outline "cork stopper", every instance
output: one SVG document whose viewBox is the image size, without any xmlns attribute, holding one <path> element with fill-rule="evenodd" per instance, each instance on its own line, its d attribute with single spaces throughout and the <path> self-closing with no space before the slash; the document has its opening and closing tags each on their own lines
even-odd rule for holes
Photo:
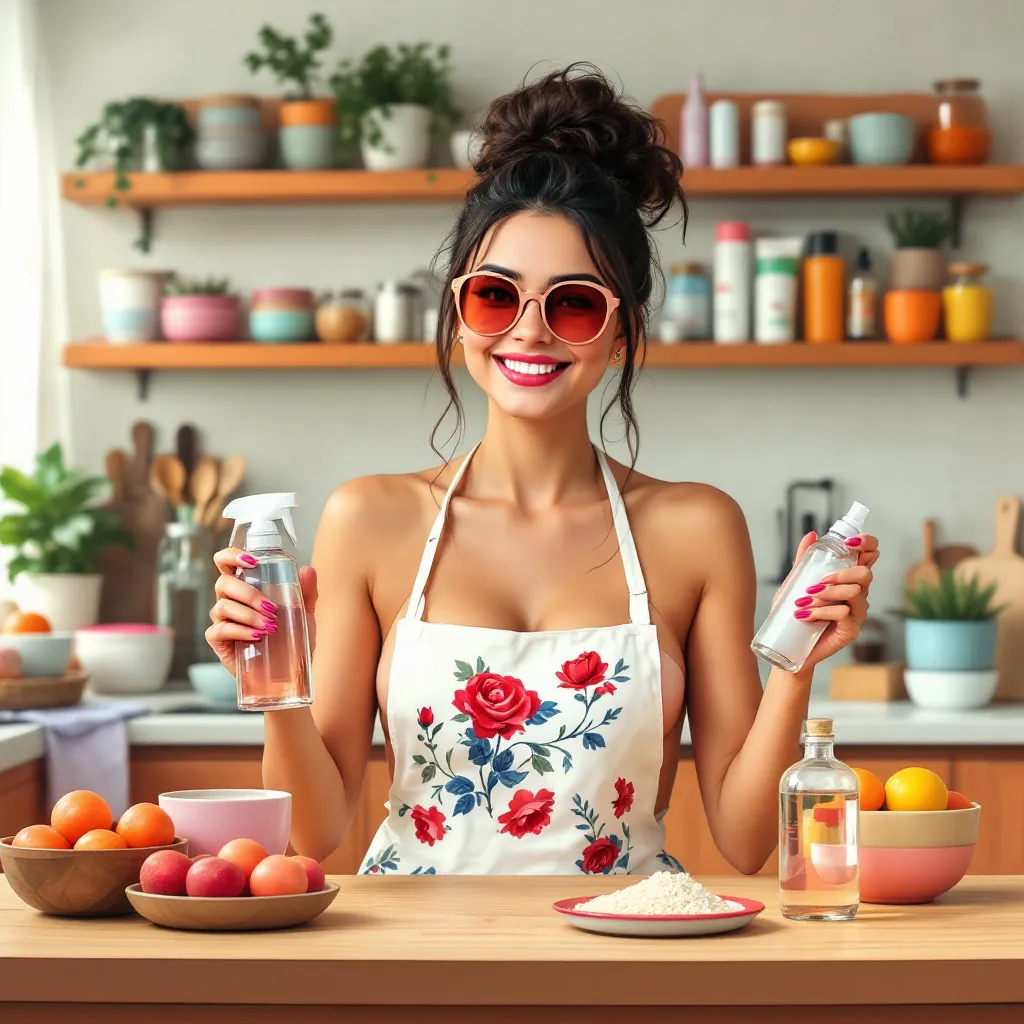
<svg viewBox="0 0 1024 1024">
<path fill-rule="evenodd" d="M 805 732 L 808 737 L 828 737 L 833 735 L 833 720 L 829 719 L 807 719 Z"/>
</svg>

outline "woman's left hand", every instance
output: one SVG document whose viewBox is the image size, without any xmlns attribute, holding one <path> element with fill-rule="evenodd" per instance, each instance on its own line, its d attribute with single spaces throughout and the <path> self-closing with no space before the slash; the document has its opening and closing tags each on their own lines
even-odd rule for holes
<svg viewBox="0 0 1024 1024">
<path fill-rule="evenodd" d="M 798 610 L 798 614 L 805 611 L 810 614 L 798 616 L 805 622 L 829 622 L 805 663 L 805 667 L 809 668 L 835 654 L 857 638 L 868 612 L 868 593 L 873 577 L 872 569 L 879 556 L 878 539 L 871 535 L 861 535 L 847 540 L 847 545 L 858 552 L 858 565 L 829 574 L 820 582 L 825 588 L 817 593 L 805 595 L 802 603 L 806 605 Z M 809 534 L 801 543 L 796 556 L 798 562 L 807 547 L 815 541 L 815 534 Z"/>
</svg>

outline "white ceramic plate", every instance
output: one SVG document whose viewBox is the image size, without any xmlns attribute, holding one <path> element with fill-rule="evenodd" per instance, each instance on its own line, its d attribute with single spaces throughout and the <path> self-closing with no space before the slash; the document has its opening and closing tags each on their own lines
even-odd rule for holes
<svg viewBox="0 0 1024 1024">
<path fill-rule="evenodd" d="M 726 912 L 703 915 L 632 915 L 596 913 L 575 909 L 593 897 L 579 897 L 562 900 L 553 904 L 553 909 L 565 917 L 570 924 L 585 931 L 625 937 L 681 937 L 711 935 L 740 929 L 748 924 L 765 909 L 764 904 L 744 898 L 721 895 L 722 899 L 729 901 L 737 909 Z"/>
</svg>

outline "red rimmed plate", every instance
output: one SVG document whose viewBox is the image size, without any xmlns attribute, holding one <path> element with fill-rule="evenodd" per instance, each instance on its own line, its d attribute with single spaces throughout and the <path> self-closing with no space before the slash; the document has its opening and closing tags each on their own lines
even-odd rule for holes
<svg viewBox="0 0 1024 1024">
<path fill-rule="evenodd" d="M 695 915 L 640 915 L 610 914 L 576 909 L 594 897 L 578 897 L 561 900 L 552 905 L 554 910 L 565 917 L 570 924 L 585 931 L 625 937 L 682 937 L 711 935 L 737 930 L 746 926 L 765 910 L 765 905 L 757 901 L 734 896 L 720 895 L 721 899 L 727 901 L 736 908 L 722 913 Z"/>
</svg>

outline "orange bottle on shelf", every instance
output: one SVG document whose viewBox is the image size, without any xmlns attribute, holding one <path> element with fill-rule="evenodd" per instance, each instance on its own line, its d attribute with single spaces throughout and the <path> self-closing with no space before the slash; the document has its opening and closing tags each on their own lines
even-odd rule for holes
<svg viewBox="0 0 1024 1024">
<path fill-rule="evenodd" d="M 805 340 L 810 343 L 836 343 L 844 341 L 845 262 L 838 252 L 838 234 L 832 231 L 815 232 L 809 236 L 803 271 L 803 315 Z"/>
</svg>

